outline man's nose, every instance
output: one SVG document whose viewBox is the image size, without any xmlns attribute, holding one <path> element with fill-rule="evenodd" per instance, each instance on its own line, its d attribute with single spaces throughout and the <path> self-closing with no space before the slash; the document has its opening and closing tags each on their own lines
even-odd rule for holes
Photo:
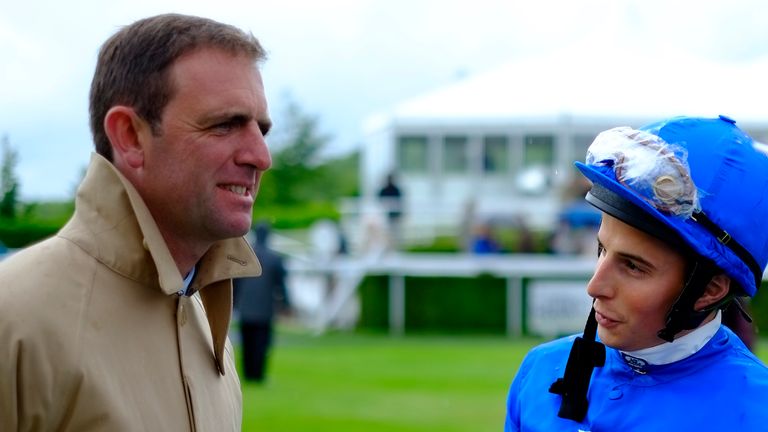
<svg viewBox="0 0 768 432">
<path fill-rule="evenodd" d="M 611 296 L 612 291 L 611 287 L 610 266 L 609 259 L 604 256 L 598 259 L 593 275 L 589 281 L 586 290 L 589 295 L 594 298 Z"/>
<path fill-rule="evenodd" d="M 270 168 L 272 164 L 271 154 L 267 145 L 265 137 L 256 121 L 251 123 L 244 133 L 240 147 L 235 160 L 237 164 L 251 165 L 260 171 L 264 171 Z"/>
</svg>

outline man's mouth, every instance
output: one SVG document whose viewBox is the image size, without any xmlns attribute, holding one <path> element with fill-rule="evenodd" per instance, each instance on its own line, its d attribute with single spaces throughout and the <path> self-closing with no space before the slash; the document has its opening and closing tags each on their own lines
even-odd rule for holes
<svg viewBox="0 0 768 432">
<path fill-rule="evenodd" d="M 249 194 L 249 188 L 245 186 L 239 185 L 224 185 L 223 188 L 238 195 L 243 196 L 248 196 Z"/>
<path fill-rule="evenodd" d="M 595 314 L 596 321 L 601 325 L 603 326 L 614 325 L 618 323 L 618 321 L 610 317 L 604 315 L 599 312 L 596 311 Z"/>
</svg>

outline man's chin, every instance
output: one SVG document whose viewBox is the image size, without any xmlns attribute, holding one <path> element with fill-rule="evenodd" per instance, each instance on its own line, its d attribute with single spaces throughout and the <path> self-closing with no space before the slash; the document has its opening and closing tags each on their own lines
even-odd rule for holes
<svg viewBox="0 0 768 432">
<path fill-rule="evenodd" d="M 623 346 L 622 341 L 612 333 L 602 328 L 598 327 L 597 335 L 601 343 L 609 347 L 617 349 L 622 349 L 619 347 Z"/>
<path fill-rule="evenodd" d="M 229 224 L 225 224 L 225 225 L 221 227 L 220 236 L 221 240 L 231 238 L 241 237 L 247 234 L 251 228 L 252 220 L 249 216 L 248 218 L 240 218 L 236 220 L 232 220 Z"/>
</svg>

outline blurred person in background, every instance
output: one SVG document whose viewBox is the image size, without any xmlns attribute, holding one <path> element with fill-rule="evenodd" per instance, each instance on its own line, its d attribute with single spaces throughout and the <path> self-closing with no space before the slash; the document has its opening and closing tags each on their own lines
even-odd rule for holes
<svg viewBox="0 0 768 432">
<path fill-rule="evenodd" d="M 286 269 L 282 257 L 268 246 L 270 227 L 265 221 L 255 226 L 253 248 L 261 264 L 262 274 L 258 277 L 234 279 L 234 305 L 239 315 L 243 360 L 244 375 L 247 380 L 262 382 L 266 379 L 267 361 L 273 337 L 273 324 L 276 310 L 284 313 L 290 311 L 290 303 L 286 285 Z"/>
<path fill-rule="evenodd" d="M 253 35 L 232 26 L 199 17 L 169 14 L 140 20 L 117 31 L 100 49 L 90 92 L 90 121 L 96 150 L 77 194 L 73 218 L 52 238 L 17 253 L 0 263 L 0 431 L 241 431 L 242 397 L 228 334 L 232 305 L 232 278 L 259 275 L 260 267 L 244 236 L 251 226 L 252 208 L 262 174 L 272 163 L 264 138 L 271 126 L 259 65 L 266 53 Z"/>
<path fill-rule="evenodd" d="M 497 239 L 492 226 L 489 222 L 481 222 L 474 225 L 472 231 L 473 231 L 470 243 L 470 249 L 472 253 L 477 255 L 496 254 L 501 252 L 501 247 Z"/>
<path fill-rule="evenodd" d="M 763 228 L 768 216 L 768 158 L 729 117 L 711 118 L 676 117 L 634 130 L 625 126 L 600 133 L 590 147 L 585 162 L 576 165 L 593 184 L 585 199 L 603 213 L 598 235 L 598 262 L 586 290 L 594 302 L 583 335 L 564 338 L 536 347 L 526 357 L 509 389 L 505 431 L 663 431 L 765 430 L 768 419 L 768 369 L 731 330 L 721 324 L 722 309 L 739 306 L 734 297 L 755 295 L 768 261 L 768 230 Z"/>
<path fill-rule="evenodd" d="M 384 185 L 379 191 L 378 196 L 384 208 L 387 222 L 388 248 L 395 250 L 399 249 L 402 238 L 401 237 L 401 222 L 403 210 L 403 194 L 396 182 L 394 173 L 388 174 Z"/>
<path fill-rule="evenodd" d="M 536 251 L 535 236 L 528 222 L 528 217 L 523 214 L 518 214 L 514 219 L 514 225 L 517 235 L 516 247 L 514 251 L 520 253 L 532 253 Z"/>
</svg>

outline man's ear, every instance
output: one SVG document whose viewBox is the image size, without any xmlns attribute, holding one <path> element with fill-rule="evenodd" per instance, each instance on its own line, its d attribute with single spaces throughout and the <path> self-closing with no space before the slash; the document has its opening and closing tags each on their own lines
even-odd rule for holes
<svg viewBox="0 0 768 432">
<path fill-rule="evenodd" d="M 134 169 L 142 167 L 144 162 L 144 147 L 151 132 L 148 124 L 142 119 L 138 115 L 133 108 L 125 106 L 113 106 L 107 113 L 104 120 L 104 128 L 112 146 L 113 152 L 113 161 L 116 166 L 123 168 L 132 168 Z"/>
<path fill-rule="evenodd" d="M 717 304 L 720 301 L 729 293 L 731 280 L 726 274 L 718 274 L 712 278 L 705 289 L 703 295 L 695 302 L 694 309 L 698 311 L 703 310 L 710 306 Z"/>
</svg>

